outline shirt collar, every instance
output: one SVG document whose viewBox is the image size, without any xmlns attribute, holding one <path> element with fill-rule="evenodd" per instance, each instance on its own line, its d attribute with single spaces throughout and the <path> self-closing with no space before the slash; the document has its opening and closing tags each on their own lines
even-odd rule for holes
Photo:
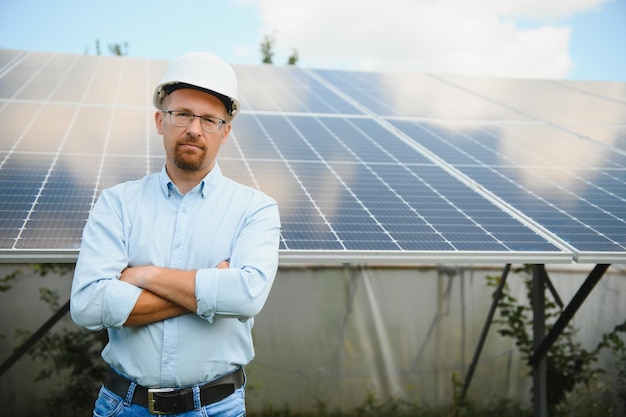
<svg viewBox="0 0 626 417">
<path fill-rule="evenodd" d="M 204 199 L 215 189 L 222 178 L 223 177 L 218 163 L 216 161 L 213 168 L 194 189 L 198 189 L 198 188 Z M 172 188 L 176 187 L 168 175 L 164 164 L 159 175 L 159 185 L 166 198 L 170 197 Z"/>
</svg>

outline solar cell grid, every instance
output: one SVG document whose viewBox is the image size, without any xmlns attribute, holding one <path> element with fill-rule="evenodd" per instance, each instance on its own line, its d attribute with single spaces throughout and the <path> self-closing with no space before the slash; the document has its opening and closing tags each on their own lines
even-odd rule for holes
<svg viewBox="0 0 626 417">
<path fill-rule="evenodd" d="M 149 83 L 151 79 L 145 75 L 149 73 L 148 61 L 138 60 L 123 60 L 119 84 L 119 89 L 120 93 L 117 98 L 117 105 L 126 107 L 137 106 L 144 110 L 144 106 L 151 104 L 152 89 L 155 84 Z"/>
<path fill-rule="evenodd" d="M 620 103 L 626 104 L 626 84 L 622 82 L 602 81 L 567 80 L 563 80 L 556 83 L 557 86 L 583 92 L 614 101 Z"/>
<path fill-rule="evenodd" d="M 611 93 L 607 96 L 602 93 L 603 88 L 592 87 L 596 84 L 603 84 L 598 82 L 586 82 L 587 88 L 574 89 L 566 82 L 554 81 L 489 78 L 482 77 L 444 76 L 439 78 L 455 86 L 460 87 L 477 96 L 497 102 L 510 109 L 531 119 L 547 121 L 558 124 L 571 123 L 619 124 L 626 122 L 626 100 L 624 100 L 623 83 L 620 84 L 622 92 L 616 87 L 610 88 Z M 615 93 L 619 99 L 612 98 Z"/>
<path fill-rule="evenodd" d="M 449 82 L 436 77 L 420 74 L 377 73 L 365 72 L 352 72 L 329 70 L 317 70 L 313 72 L 325 79 L 339 90 L 364 106 L 373 114 L 381 116 L 444 119 L 448 118 L 478 120 L 529 120 L 529 117 L 517 111 L 494 103 L 488 99 L 453 85 Z"/>
<path fill-rule="evenodd" d="M 563 239 L 567 243 L 573 245 L 580 253 L 600 251 L 615 253 L 619 258 L 626 248 L 625 235 L 616 234 L 597 236 L 592 225 L 610 222 L 617 226 L 624 224 L 624 205 L 618 206 L 614 202 L 624 198 L 609 194 L 609 201 L 613 204 L 605 209 L 601 208 L 606 201 L 607 193 L 590 182 L 580 180 L 567 171 L 550 168 L 542 171 L 535 166 L 524 169 L 521 177 L 519 165 L 509 168 L 494 166 L 484 169 L 474 169 L 470 166 L 458 164 L 458 169 L 488 189 L 498 197 Z M 429 146 L 430 150 L 436 152 L 448 161 L 445 146 L 440 149 L 435 146 Z M 548 176 L 551 171 L 560 174 L 556 181 Z M 563 178 L 568 179 L 568 189 L 562 189 Z M 475 166 L 483 166 L 479 158 L 471 158 L 476 160 Z M 470 152 L 472 148 L 464 148 L 463 153 Z M 439 136 L 439 140 L 446 143 L 446 138 Z M 572 230 L 570 225 L 577 225 L 576 229 Z M 567 224 L 571 228 L 564 228 L 562 224 Z M 580 190 L 575 194 L 576 184 Z M 455 142 L 454 147 L 459 148 L 458 142 Z M 584 195 L 590 190 L 592 195 Z M 572 207 L 573 200 L 577 208 Z M 546 165 L 551 161 L 545 160 Z M 448 141 L 447 146 L 452 146 Z"/>
<path fill-rule="evenodd" d="M 233 179 L 266 192 L 277 200 L 282 213 L 281 258 L 293 262 L 397 262 L 399 255 L 407 261 L 466 261 L 476 259 L 569 262 L 573 254 L 584 260 L 625 258 L 625 176 L 624 127 L 617 124 L 622 120 L 621 94 L 603 85 L 485 80 L 406 74 L 365 73 L 264 66 L 234 66 L 239 78 L 243 111 L 235 121 L 231 137 L 218 156 L 223 173 Z M 90 207 L 102 189 L 161 169 L 164 159 L 161 137 L 156 133 L 150 92 L 168 64 L 164 61 L 0 50 L 0 246 L 8 256 L 30 250 L 76 250 Z M 557 126 L 565 117 L 551 108 L 557 101 L 589 98 L 604 115 L 586 115 L 597 124 Z M 586 105 L 573 103 L 563 106 L 577 115 Z"/>
<path fill-rule="evenodd" d="M 18 56 L 25 54 L 25 51 L 13 49 L 0 49 L 0 72 L 4 71 L 14 62 L 20 57 Z"/>
<path fill-rule="evenodd" d="M 296 68 L 285 68 L 266 66 L 257 67 L 235 66 L 239 82 L 240 90 L 246 91 L 246 95 L 241 95 L 242 108 L 246 110 L 280 112 L 332 113 L 349 114 L 360 113 L 355 107 L 330 92 L 322 85 L 306 73 Z"/>
<path fill-rule="evenodd" d="M 327 80 L 334 86 L 365 107 L 371 112 L 383 115 L 394 114 L 393 104 L 393 98 L 390 94 L 390 90 L 380 87 L 382 75 L 370 73 L 356 73 L 350 78 L 346 77 L 346 73 L 333 71 L 321 70 L 317 70 L 314 72 Z"/>
<path fill-rule="evenodd" d="M 137 179 L 151 172 L 149 162 L 144 156 L 134 156 L 109 156 L 103 158 L 97 168 L 99 172 L 98 175 L 98 191 L 112 186 L 121 182 Z M 151 164 L 160 171 L 160 166 L 157 168 L 156 164 Z"/>
<path fill-rule="evenodd" d="M 89 89 L 93 79 L 93 75 L 97 67 L 97 60 L 92 57 L 86 58 L 75 56 L 65 56 L 67 59 L 64 77 L 59 78 L 54 90 L 48 98 L 51 101 L 61 103 L 77 103 L 82 101 L 86 91 Z"/>
</svg>

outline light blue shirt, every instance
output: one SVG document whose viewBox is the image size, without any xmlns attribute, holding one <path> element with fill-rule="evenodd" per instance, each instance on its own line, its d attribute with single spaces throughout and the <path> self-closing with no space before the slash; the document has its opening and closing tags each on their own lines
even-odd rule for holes
<svg viewBox="0 0 626 417">
<path fill-rule="evenodd" d="M 259 313 L 267 298 L 277 270 L 280 221 L 276 202 L 265 194 L 224 177 L 217 163 L 200 184 L 183 196 L 164 171 L 115 186 L 102 192 L 86 225 L 71 290 L 71 316 L 76 323 L 91 330 L 108 329 L 109 342 L 101 354 L 104 360 L 117 370 L 146 387 L 182 387 L 209 381 L 251 361 L 254 355 L 251 332 L 254 316 Z M 197 312 L 143 326 L 123 327 L 142 289 L 119 280 L 122 269 L 142 265 L 151 265 L 196 271 Z M 217 264 L 225 260 L 230 260 L 230 269 L 216 269 Z"/>
</svg>

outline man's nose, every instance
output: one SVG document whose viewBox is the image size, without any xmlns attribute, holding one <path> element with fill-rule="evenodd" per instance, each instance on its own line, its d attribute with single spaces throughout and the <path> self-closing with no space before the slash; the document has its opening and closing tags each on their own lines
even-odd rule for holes
<svg viewBox="0 0 626 417">
<path fill-rule="evenodd" d="M 198 117 L 193 117 L 190 124 L 187 126 L 187 130 L 194 133 L 198 135 L 202 133 L 201 119 Z"/>
</svg>

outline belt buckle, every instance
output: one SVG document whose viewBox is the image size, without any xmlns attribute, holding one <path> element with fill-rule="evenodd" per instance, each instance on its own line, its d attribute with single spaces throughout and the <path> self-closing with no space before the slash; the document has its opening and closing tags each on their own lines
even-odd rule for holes
<svg viewBox="0 0 626 417">
<path fill-rule="evenodd" d="M 148 391 L 148 406 L 150 414 L 161 415 L 168 414 L 168 412 L 165 412 L 155 409 L 155 404 L 154 393 L 161 393 L 172 392 L 176 390 L 173 388 L 149 388 Z"/>
</svg>

